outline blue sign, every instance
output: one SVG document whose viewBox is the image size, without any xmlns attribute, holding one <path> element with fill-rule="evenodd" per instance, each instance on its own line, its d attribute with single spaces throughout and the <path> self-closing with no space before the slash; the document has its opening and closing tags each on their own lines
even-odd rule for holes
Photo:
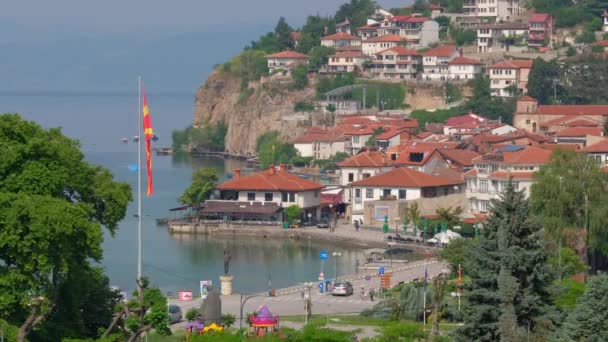
<svg viewBox="0 0 608 342">
<path fill-rule="evenodd" d="M 320 251 L 320 259 L 323 260 L 327 260 L 328 258 L 328 252 L 326 251 Z"/>
<path fill-rule="evenodd" d="M 385 271 L 385 270 L 384 266 L 380 266 L 378 270 L 378 274 L 380 275 L 384 275 Z"/>
<path fill-rule="evenodd" d="M 369 281 L 370 279 L 371 281 L 371 276 L 370 275 L 366 275 L 365 278 L 365 280 Z"/>
<path fill-rule="evenodd" d="M 320 293 L 323 293 L 324 287 L 323 281 L 322 283 L 321 281 L 318 285 Z"/>
</svg>

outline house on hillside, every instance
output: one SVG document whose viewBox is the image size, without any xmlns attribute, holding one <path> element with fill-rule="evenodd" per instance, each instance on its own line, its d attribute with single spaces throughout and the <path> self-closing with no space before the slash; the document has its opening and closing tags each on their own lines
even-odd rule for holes
<svg viewBox="0 0 608 342">
<path fill-rule="evenodd" d="M 423 47 L 427 47 L 432 44 L 439 42 L 439 24 L 435 21 L 429 18 L 415 15 L 406 15 L 404 16 L 394 16 L 386 18 L 382 21 L 380 23 L 378 30 L 378 36 L 389 35 L 397 35 L 402 37 L 407 47 L 413 47 L 418 48 Z"/>
<path fill-rule="evenodd" d="M 548 163 L 552 151 L 533 146 L 507 145 L 498 150 L 481 155 L 473 160 L 474 168 L 465 173 L 466 185 L 466 194 L 469 209 L 471 213 L 487 213 L 490 209 L 490 200 L 498 200 L 501 192 L 505 190 L 509 179 L 512 179 L 516 189 L 524 191 L 525 197 L 529 196 L 534 172 L 538 171 L 542 165 Z"/>
<path fill-rule="evenodd" d="M 482 73 L 482 69 L 483 63 L 478 60 L 466 57 L 460 57 L 460 56 L 452 59 L 449 63 L 448 75 L 448 79 L 458 81 L 465 80 L 469 80 L 473 79 Z"/>
<path fill-rule="evenodd" d="M 581 152 L 588 154 L 589 157 L 594 160 L 599 167 L 604 168 L 608 165 L 608 139 L 603 139 L 582 149 Z M 603 169 L 604 171 L 608 171 L 607 169 Z"/>
<path fill-rule="evenodd" d="M 527 92 L 528 76 L 532 67 L 533 61 L 531 60 L 506 60 L 492 65 L 489 69 L 490 87 L 493 96 L 510 97 L 518 95 L 515 91 L 524 94 Z"/>
<path fill-rule="evenodd" d="M 431 49 L 424 53 L 422 57 L 423 72 L 422 73 L 422 79 L 427 80 L 438 80 L 445 81 L 449 79 L 449 64 L 452 60 L 460 55 L 458 48 L 454 45 L 443 45 Z"/>
<path fill-rule="evenodd" d="M 414 50 L 399 46 L 398 46 L 378 52 L 371 64 L 369 71 L 371 73 L 371 77 L 377 79 L 415 79 L 421 63 L 421 54 Z"/>
<path fill-rule="evenodd" d="M 404 218 L 402 217 L 408 202 L 417 201 L 422 215 L 433 213 L 440 207 L 464 205 L 464 192 L 465 186 L 463 180 L 424 173 L 405 167 L 401 167 L 351 183 L 348 190 L 352 194 L 351 207 L 351 221 L 363 220 L 364 224 L 380 226 L 387 220 L 391 225 L 395 224 L 401 227 Z"/>
<path fill-rule="evenodd" d="M 324 46 L 335 48 L 347 47 L 352 46 L 361 46 L 361 39 L 348 33 L 343 32 L 339 32 L 332 35 L 321 37 L 321 45 Z"/>
<path fill-rule="evenodd" d="M 328 64 L 323 66 L 319 73 L 344 73 L 353 72 L 357 70 L 361 70 L 363 65 L 370 57 L 363 55 L 361 51 L 338 51 L 332 55 L 328 56 Z"/>
<path fill-rule="evenodd" d="M 363 41 L 361 45 L 363 54 L 371 57 L 375 56 L 379 52 L 388 49 L 396 47 L 401 45 L 405 45 L 405 39 L 398 35 L 392 34 L 387 35 L 381 35 L 374 37 L 370 37 Z"/>
<path fill-rule="evenodd" d="M 292 70 L 298 65 L 308 63 L 309 56 L 295 51 L 286 50 L 284 51 L 272 54 L 266 56 L 267 60 L 267 64 L 270 74 L 277 72 L 284 72 Z"/>
<path fill-rule="evenodd" d="M 551 15 L 547 13 L 535 13 L 530 17 L 529 21 L 529 25 L 528 46 L 537 47 L 541 47 L 546 46 L 550 44 L 552 40 L 553 29 L 553 19 Z"/>
<path fill-rule="evenodd" d="M 312 157 L 316 159 L 328 159 L 338 153 L 345 153 L 348 138 L 344 135 L 344 131 L 339 129 L 331 129 L 329 130 L 324 130 L 308 132 L 294 141 L 294 147 L 302 157 Z"/>
<path fill-rule="evenodd" d="M 302 210 L 302 219 L 307 218 L 309 213 L 313 218 L 318 218 L 320 214 L 320 192 L 324 185 L 304 179 L 288 172 L 284 164 L 277 169 L 274 165 L 270 165 L 268 170 L 255 173 L 242 177 L 240 170 L 234 170 L 234 178 L 216 186 L 215 194 L 212 199 L 206 201 L 201 211 L 202 216 L 208 218 L 226 220 L 282 221 L 282 213 L 283 209 L 292 205 L 298 205 Z"/>
<path fill-rule="evenodd" d="M 509 52 L 511 44 L 525 44 L 529 29 L 529 24 L 525 23 L 511 22 L 495 24 L 485 24 L 477 27 L 477 49 L 479 53 L 494 52 Z"/>
<path fill-rule="evenodd" d="M 339 33 L 344 33 L 351 34 L 351 24 L 348 18 L 345 18 L 345 20 L 341 22 L 336 24 L 336 32 Z"/>
<path fill-rule="evenodd" d="M 342 187 L 346 187 L 351 183 L 363 179 L 368 178 L 372 176 L 389 170 L 393 168 L 394 164 L 392 160 L 388 159 L 386 153 L 380 151 L 367 149 L 337 164 L 340 171 L 340 184 Z M 346 203 L 350 200 L 352 193 L 348 190 L 344 195 Z"/>
<path fill-rule="evenodd" d="M 466 16 L 483 18 L 485 21 L 493 23 L 508 21 L 521 14 L 525 11 L 525 3 L 520 0 L 465 0 L 463 4 L 463 11 Z"/>
</svg>

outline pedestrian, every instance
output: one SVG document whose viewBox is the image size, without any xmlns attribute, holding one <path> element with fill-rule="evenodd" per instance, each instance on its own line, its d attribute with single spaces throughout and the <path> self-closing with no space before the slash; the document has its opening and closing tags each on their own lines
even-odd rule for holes
<svg viewBox="0 0 608 342">
<path fill-rule="evenodd" d="M 374 300 L 374 298 L 375 292 L 373 288 L 369 290 L 370 301 L 373 302 Z"/>
<path fill-rule="evenodd" d="M 359 230 L 359 222 L 357 219 L 354 224 L 355 228 L 358 233 Z"/>
</svg>

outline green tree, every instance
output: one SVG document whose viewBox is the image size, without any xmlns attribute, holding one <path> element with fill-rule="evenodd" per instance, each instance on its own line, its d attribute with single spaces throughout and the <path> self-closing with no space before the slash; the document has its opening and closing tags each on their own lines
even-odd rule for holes
<svg viewBox="0 0 608 342">
<path fill-rule="evenodd" d="M 454 27 L 450 27 L 450 35 L 452 39 L 458 46 L 462 46 L 471 44 L 477 39 L 476 31 Z"/>
<path fill-rule="evenodd" d="M 308 77 L 308 68 L 306 65 L 300 64 L 302 65 L 298 65 L 292 72 L 291 75 L 292 79 L 291 88 L 298 90 L 305 89 L 309 82 Z"/>
<path fill-rule="evenodd" d="M 269 54 L 280 51 L 280 47 L 279 43 L 275 34 L 270 32 L 260 37 L 258 41 L 252 41 L 249 46 L 245 47 L 245 50 L 257 50 L 261 51 L 266 54 Z"/>
<path fill-rule="evenodd" d="M 309 66 L 313 69 L 317 69 L 324 65 L 328 64 L 328 56 L 332 55 L 335 51 L 333 48 L 324 46 L 315 46 L 310 50 L 309 55 Z"/>
<path fill-rule="evenodd" d="M 555 87 L 555 94 L 559 95 L 558 98 L 562 98 L 564 91 L 560 81 L 561 75 L 560 68 L 556 60 L 546 61 L 540 58 L 534 60 L 528 79 L 527 89 L 529 95 L 537 100 L 541 104 L 551 104 L 556 103 L 554 100 L 554 85 Z"/>
<path fill-rule="evenodd" d="M 437 220 L 448 225 L 449 228 L 452 228 L 460 223 L 459 215 L 462 214 L 463 210 L 460 206 L 454 208 L 450 207 L 446 208 L 441 208 L 436 209 L 436 213 L 438 216 Z"/>
<path fill-rule="evenodd" d="M 45 129 L 32 122 L 25 121 L 15 114 L 0 114 L 0 211 L 0 317 L 19 327 L 17 341 L 25 341 L 27 335 L 36 327 L 53 316 L 64 303 L 60 302 L 60 291 L 74 272 L 102 258 L 103 227 L 113 234 L 124 217 L 127 205 L 132 200 L 129 184 L 115 182 L 109 170 L 86 163 L 78 142 L 64 136 L 59 129 Z"/>
<path fill-rule="evenodd" d="M 506 123 L 512 123 L 513 115 L 515 111 L 516 104 L 515 100 L 511 98 L 507 99 L 499 97 L 495 97 L 491 96 L 489 76 L 481 75 L 470 81 L 469 85 L 472 87 L 473 94 L 464 107 L 464 109 L 483 115 L 491 119 L 497 120 L 499 119 Z"/>
<path fill-rule="evenodd" d="M 499 200 L 492 200 L 490 214 L 478 243 L 473 244 L 470 251 L 466 253 L 464 268 L 471 279 L 471 283 L 464 286 L 470 303 L 464 310 L 465 321 L 463 326 L 457 329 L 455 336 L 457 341 L 480 341 L 501 340 L 514 341 L 526 339 L 533 340 L 545 338 L 549 330 L 553 328 L 556 310 L 552 303 L 549 289 L 553 279 L 548 267 L 548 256 L 541 238 L 541 225 L 530 218 L 530 208 L 523 192 L 515 190 L 510 180 L 507 189 L 500 194 Z"/>
<path fill-rule="evenodd" d="M 290 36 L 293 30 L 286 21 L 284 17 L 280 17 L 280 18 L 274 30 L 274 32 L 279 50 L 283 50 L 290 49 L 294 46 Z"/>
<path fill-rule="evenodd" d="M 271 164 L 287 163 L 294 157 L 299 154 L 292 144 L 281 142 L 278 131 L 270 131 L 263 134 L 257 139 L 257 146 L 258 156 L 261 167 L 265 169 Z"/>
<path fill-rule="evenodd" d="M 412 202 L 406 207 L 405 218 L 414 225 L 418 225 L 421 215 L 418 204 L 417 202 Z"/>
<path fill-rule="evenodd" d="M 552 268 L 558 271 L 560 278 L 566 278 L 578 273 L 584 272 L 587 267 L 578 256 L 574 250 L 570 248 L 566 247 L 562 247 L 558 252 L 551 256 L 549 262 Z"/>
<path fill-rule="evenodd" d="M 381 127 L 376 127 L 372 129 L 372 133 L 369 139 L 365 142 L 365 146 L 368 147 L 372 147 L 376 146 L 376 141 L 375 139 L 376 137 L 384 132 L 384 128 L 380 126 Z"/>
<path fill-rule="evenodd" d="M 222 314 L 221 317 L 221 323 L 227 327 L 229 327 L 233 325 L 236 319 L 235 315 L 229 314 Z"/>
<path fill-rule="evenodd" d="M 179 198 L 180 203 L 192 206 L 194 208 L 198 208 L 212 193 L 218 180 L 216 170 L 212 168 L 204 168 L 193 172 L 191 185 L 189 186 Z"/>
<path fill-rule="evenodd" d="M 588 44 L 592 43 L 596 41 L 595 34 L 594 32 L 587 30 L 585 30 L 575 38 L 575 42 L 578 43 Z"/>
<path fill-rule="evenodd" d="M 534 182 L 531 188 L 530 198 L 534 212 L 541 218 L 548 233 L 557 241 L 564 241 L 567 245 L 576 250 L 581 260 L 588 264 L 589 251 L 596 256 L 608 256 L 608 194 L 605 189 L 607 185 L 606 175 L 600 170 L 595 161 L 585 155 L 571 151 L 557 150 L 552 155 L 549 162 L 534 174 Z M 592 261 L 598 259 L 594 257 Z"/>
<path fill-rule="evenodd" d="M 351 1 L 340 6 L 334 17 L 336 23 L 338 23 L 343 21 L 348 18 L 351 23 L 352 27 L 355 28 L 365 25 L 367 23 L 367 19 L 375 12 L 376 6 L 375 1 L 371 0 L 349 0 Z"/>
<path fill-rule="evenodd" d="M 608 340 L 608 275 L 602 274 L 590 278 L 584 294 L 580 298 L 574 310 L 570 312 L 564 324 L 560 330 L 561 340 L 566 341 L 604 341 Z"/>
<path fill-rule="evenodd" d="M 563 78 L 567 80 L 564 84 L 568 104 L 585 104 L 604 103 L 608 98 L 608 65 L 603 59 L 592 56 L 587 56 L 575 61 L 568 61 L 562 67 L 562 72 Z"/>
<path fill-rule="evenodd" d="M 440 257 L 444 260 L 449 263 L 453 274 L 457 273 L 458 265 L 464 265 L 464 263 L 469 257 L 467 253 L 474 249 L 473 245 L 479 240 L 471 239 L 459 238 L 454 240 L 453 240 L 444 248 L 440 252 Z"/>
<path fill-rule="evenodd" d="M 292 205 L 284 209 L 285 221 L 291 224 L 292 223 L 301 216 L 301 208 L 297 205 Z"/>
</svg>

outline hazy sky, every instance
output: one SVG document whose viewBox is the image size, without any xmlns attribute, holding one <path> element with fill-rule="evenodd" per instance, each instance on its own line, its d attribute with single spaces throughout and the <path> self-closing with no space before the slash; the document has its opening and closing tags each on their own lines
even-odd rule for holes
<svg viewBox="0 0 608 342">
<path fill-rule="evenodd" d="M 170 31 L 174 32 L 187 31 L 224 29 L 241 25 L 254 25 L 270 21 L 274 23 L 279 16 L 284 16 L 295 26 L 301 24 L 308 14 L 333 14 L 340 4 L 346 1 L 318 0 L 153 0 L 74 0 L 32 1 L 24 0 L 22 1 L 5 1 L 0 12 L 0 21 L 14 25 L 25 30 L 56 30 L 67 31 L 76 30 L 90 32 L 115 32 Z M 411 1 L 385 0 L 378 3 L 385 8 L 404 6 Z"/>
</svg>

